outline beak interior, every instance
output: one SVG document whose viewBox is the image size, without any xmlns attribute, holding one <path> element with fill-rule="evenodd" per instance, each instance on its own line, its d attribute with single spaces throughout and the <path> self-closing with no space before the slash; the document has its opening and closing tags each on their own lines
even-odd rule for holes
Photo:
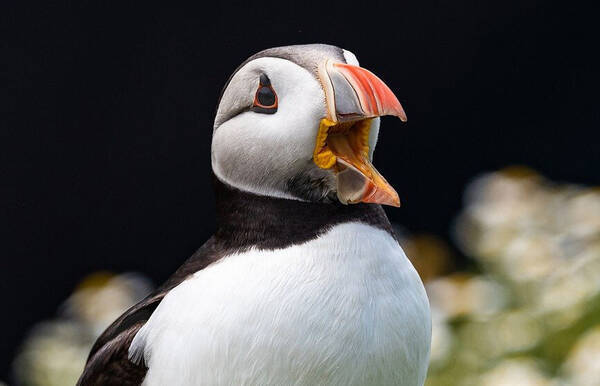
<svg viewBox="0 0 600 386">
<path fill-rule="evenodd" d="M 328 116 L 321 120 L 314 150 L 313 159 L 316 165 L 324 169 L 331 169 L 336 173 L 338 198 L 343 204 L 361 202 L 376 203 L 400 207 L 398 194 L 373 166 L 369 157 L 369 134 L 373 118 L 388 115 L 398 116 L 402 121 L 406 121 L 406 116 L 400 102 L 386 84 L 370 71 L 360 67 L 339 62 L 327 61 L 320 71 L 320 75 L 326 96 Z"/>
<path fill-rule="evenodd" d="M 340 123 L 336 124 L 326 119 L 321 122 L 314 154 L 314 161 L 320 167 L 326 169 L 332 168 L 336 174 L 338 187 L 337 191 L 339 200 L 344 204 L 362 202 L 377 203 L 400 207 L 400 201 L 396 192 L 372 164 L 369 158 L 369 136 L 372 120 L 368 118 L 359 120 Z"/>
</svg>

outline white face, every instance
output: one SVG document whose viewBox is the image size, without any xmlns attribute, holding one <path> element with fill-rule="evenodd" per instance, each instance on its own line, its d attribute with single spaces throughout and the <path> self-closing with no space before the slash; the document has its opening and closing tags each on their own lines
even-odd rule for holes
<svg viewBox="0 0 600 386">
<path fill-rule="evenodd" d="M 244 191 L 276 197 L 319 201 L 335 193 L 334 175 L 330 170 L 320 169 L 312 161 L 316 135 L 322 118 L 327 117 L 325 93 L 318 79 L 302 67 L 286 59 L 264 57 L 250 61 L 235 73 L 223 94 L 216 116 L 212 144 L 212 167 L 217 177 L 228 184 Z M 278 98 L 277 112 L 271 114 L 251 111 L 261 74 L 267 75 Z M 374 126 L 371 133 L 372 150 L 378 131 Z M 299 188 L 299 184 L 305 185 L 305 189 Z"/>
</svg>

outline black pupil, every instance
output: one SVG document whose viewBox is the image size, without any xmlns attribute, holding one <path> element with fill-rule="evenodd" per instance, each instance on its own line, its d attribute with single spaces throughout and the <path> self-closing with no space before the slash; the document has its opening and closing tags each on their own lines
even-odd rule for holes
<svg viewBox="0 0 600 386">
<path fill-rule="evenodd" d="M 257 94 L 257 99 L 259 103 L 263 106 L 268 107 L 274 105 L 275 101 L 275 95 L 273 91 L 270 87 L 262 86 L 258 89 Z"/>
</svg>

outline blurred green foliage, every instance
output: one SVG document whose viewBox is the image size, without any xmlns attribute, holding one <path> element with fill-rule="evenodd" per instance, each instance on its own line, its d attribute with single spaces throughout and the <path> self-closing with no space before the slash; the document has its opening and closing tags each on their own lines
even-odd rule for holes
<svg viewBox="0 0 600 386">
<path fill-rule="evenodd" d="M 426 279 L 434 320 L 431 366 L 426 385 L 431 386 L 466 385 L 541 385 L 600 385 L 600 190 L 565 184 L 554 184 L 526 168 L 511 168 L 499 172 L 487 174 L 475 179 L 466 190 L 464 208 L 454 224 L 455 239 L 462 251 L 476 263 L 474 272 L 450 274 Z M 424 255 L 416 255 L 412 259 L 423 259 L 422 265 L 432 259 Z"/>
</svg>

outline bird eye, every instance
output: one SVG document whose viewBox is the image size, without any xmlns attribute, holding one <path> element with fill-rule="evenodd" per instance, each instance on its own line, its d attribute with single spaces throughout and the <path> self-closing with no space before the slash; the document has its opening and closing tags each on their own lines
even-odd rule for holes
<svg viewBox="0 0 600 386">
<path fill-rule="evenodd" d="M 273 88 L 269 79 L 266 74 L 261 74 L 259 81 L 259 86 L 256 92 L 253 105 L 251 109 L 252 111 L 260 113 L 273 114 L 277 111 L 278 103 L 277 96 Z"/>
</svg>

